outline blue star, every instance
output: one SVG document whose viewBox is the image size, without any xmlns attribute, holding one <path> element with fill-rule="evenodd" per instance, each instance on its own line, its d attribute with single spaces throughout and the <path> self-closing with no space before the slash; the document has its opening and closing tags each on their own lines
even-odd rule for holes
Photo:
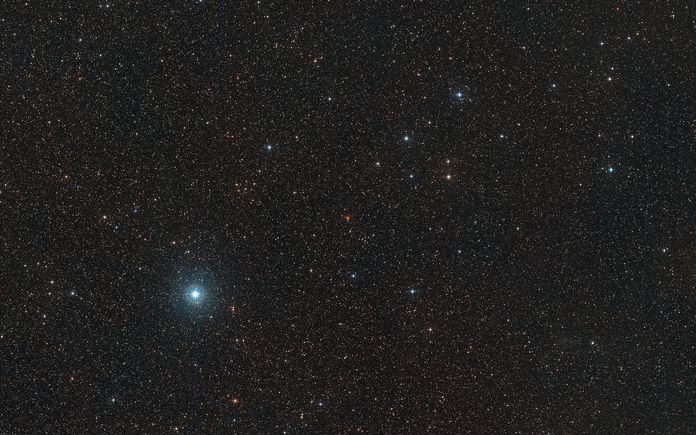
<svg viewBox="0 0 696 435">
<path fill-rule="evenodd" d="M 410 179 L 415 179 L 415 175 L 414 173 L 410 173 L 409 176 Z"/>
<path fill-rule="evenodd" d="M 404 135 L 403 138 L 404 142 L 409 142 L 411 138 L 407 135 Z"/>
<path fill-rule="evenodd" d="M 417 291 L 414 287 L 412 287 L 408 289 L 409 294 L 411 295 L 415 295 Z"/>
<path fill-rule="evenodd" d="M 610 174 L 615 172 L 615 168 L 611 166 L 609 166 L 607 170 L 608 174 L 609 172 Z"/>
<path fill-rule="evenodd" d="M 204 296 L 203 291 L 200 287 L 194 287 L 189 290 L 188 295 L 189 298 L 192 302 L 197 303 L 201 302 Z"/>
<path fill-rule="evenodd" d="M 464 98 L 464 93 L 460 90 L 459 90 L 455 92 L 454 95 L 456 99 L 461 100 Z"/>
<path fill-rule="evenodd" d="M 271 150 L 272 152 L 273 146 L 272 144 L 271 144 L 266 144 L 265 147 L 266 151 L 270 152 Z"/>
</svg>

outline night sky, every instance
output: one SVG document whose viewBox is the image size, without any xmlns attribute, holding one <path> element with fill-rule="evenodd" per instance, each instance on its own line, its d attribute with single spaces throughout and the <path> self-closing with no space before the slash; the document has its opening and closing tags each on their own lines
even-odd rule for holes
<svg viewBox="0 0 696 435">
<path fill-rule="evenodd" d="M 99 1 L 11 1 L 1 15 L 0 278 L 0 433 L 289 433 L 695 433 L 696 423 L 696 9 L 689 1 L 457 1 L 199 1 Z"/>
</svg>

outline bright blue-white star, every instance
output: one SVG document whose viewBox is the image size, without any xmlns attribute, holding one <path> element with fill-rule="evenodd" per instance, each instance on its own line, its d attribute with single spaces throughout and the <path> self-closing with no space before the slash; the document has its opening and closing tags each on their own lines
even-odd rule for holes
<svg viewBox="0 0 696 435">
<path fill-rule="evenodd" d="M 189 298 L 191 302 L 197 303 L 201 302 L 204 296 L 203 291 L 200 287 L 194 287 L 189 290 L 188 295 Z"/>
<path fill-rule="evenodd" d="M 411 138 L 407 135 L 404 135 L 403 137 L 403 141 L 405 142 L 409 142 Z"/>
<path fill-rule="evenodd" d="M 268 152 L 272 151 L 273 147 L 273 145 L 269 143 L 270 144 L 266 144 L 264 148 Z"/>
<path fill-rule="evenodd" d="M 611 166 L 610 165 L 607 169 L 607 172 L 610 173 L 610 174 L 615 172 L 615 168 Z"/>
<path fill-rule="evenodd" d="M 462 100 L 464 96 L 464 93 L 461 91 L 456 91 L 454 94 L 455 98 L 459 100 Z"/>
<path fill-rule="evenodd" d="M 411 295 L 415 295 L 417 291 L 414 287 L 412 287 L 408 289 L 409 294 Z"/>
</svg>

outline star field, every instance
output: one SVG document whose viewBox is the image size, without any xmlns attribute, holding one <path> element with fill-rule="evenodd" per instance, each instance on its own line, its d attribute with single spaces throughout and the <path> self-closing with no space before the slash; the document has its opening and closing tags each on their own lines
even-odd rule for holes
<svg viewBox="0 0 696 435">
<path fill-rule="evenodd" d="M 0 433 L 692 433 L 696 431 L 696 196 L 696 10 L 685 1 L 542 2 L 212 1 L 147 2 L 114 0 L 91 2 L 13 2 L 2 15 L 2 151 L 0 155 L 1 297 L 0 306 Z"/>
</svg>

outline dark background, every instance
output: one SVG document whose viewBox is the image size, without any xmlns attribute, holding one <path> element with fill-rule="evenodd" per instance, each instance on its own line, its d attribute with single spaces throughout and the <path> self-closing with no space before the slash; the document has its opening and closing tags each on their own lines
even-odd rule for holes
<svg viewBox="0 0 696 435">
<path fill-rule="evenodd" d="M 696 432 L 696 302 L 696 86 L 695 6 L 686 1 L 377 2 L 373 1 L 191 1 L 161 2 L 104 0 L 79 2 L 7 2 L 1 17 L 0 289 L 0 433 L 646 433 Z M 204 288 L 204 301 L 195 305 L 185 294 L 193 284 Z"/>
</svg>

